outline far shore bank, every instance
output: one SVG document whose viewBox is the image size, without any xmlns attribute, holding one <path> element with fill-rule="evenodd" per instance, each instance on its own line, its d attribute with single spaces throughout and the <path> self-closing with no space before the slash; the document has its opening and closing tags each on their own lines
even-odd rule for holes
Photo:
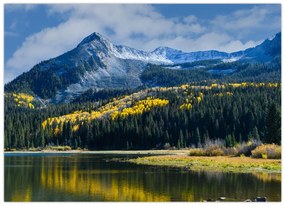
<svg viewBox="0 0 285 206">
<path fill-rule="evenodd" d="M 13 151 L 4 151 L 4 154 L 11 154 L 20 153 L 25 154 L 44 153 L 71 153 L 78 154 L 76 153 L 89 154 L 139 154 L 148 155 L 146 154 L 155 155 L 187 155 L 189 154 L 189 150 L 93 150 L 68 150 L 64 151 L 52 150 L 29 151 L 30 150 L 17 150 Z"/>
<path fill-rule="evenodd" d="M 275 173 L 281 173 L 281 159 L 266 159 L 246 157 L 241 157 L 219 156 L 196 156 L 182 155 L 176 154 L 178 155 L 165 155 L 153 156 L 141 157 L 133 159 L 127 160 L 125 161 L 128 162 L 144 165 L 158 166 L 162 166 L 178 168 L 182 168 L 186 170 L 201 171 L 225 172 L 248 173 L 256 172 Z"/>
</svg>

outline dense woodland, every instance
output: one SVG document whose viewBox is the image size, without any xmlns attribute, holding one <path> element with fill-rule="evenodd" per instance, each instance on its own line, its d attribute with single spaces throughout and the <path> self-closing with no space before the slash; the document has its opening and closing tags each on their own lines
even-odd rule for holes
<svg viewBox="0 0 285 206">
<path fill-rule="evenodd" d="M 79 148 L 86 148 L 91 150 L 100 149 L 159 149 L 173 147 L 179 148 L 190 147 L 201 147 L 207 140 L 219 140 L 229 147 L 239 142 L 245 142 L 251 139 L 258 139 L 265 143 L 281 143 L 281 91 L 280 84 L 251 84 L 255 86 L 220 86 L 212 83 L 208 88 L 198 87 L 187 87 L 186 89 L 182 86 L 177 89 L 159 89 L 154 92 L 146 92 L 149 96 L 147 101 L 152 102 L 150 106 L 145 105 L 142 110 L 133 111 L 140 108 L 139 101 L 132 100 L 130 108 L 126 109 L 109 116 L 102 115 L 92 119 L 78 119 L 62 122 L 54 121 L 43 127 L 43 122 L 49 118 L 57 117 L 79 111 L 87 113 L 98 110 L 109 102 L 116 101 L 123 95 L 127 96 L 135 91 L 126 90 L 100 91 L 101 92 L 88 91 L 90 94 L 69 104 L 51 105 L 47 107 L 43 107 L 34 100 L 29 102 L 19 100 L 20 96 L 5 93 L 5 149 L 14 148 L 22 149 L 36 147 L 42 148 L 53 145 L 68 145 L 75 149 Z M 164 100 L 163 104 L 157 103 L 153 101 Z M 33 103 L 34 109 L 29 103 Z M 122 115 L 125 110 L 126 115 Z"/>
<path fill-rule="evenodd" d="M 215 60 L 200 61 L 192 63 L 186 63 L 177 65 L 173 65 L 173 68 L 178 66 L 182 68 L 180 69 L 171 69 L 171 67 L 167 67 L 159 65 L 150 65 L 142 72 L 141 79 L 145 85 L 150 86 L 173 86 L 182 84 L 190 82 L 194 82 L 200 85 L 205 80 L 209 81 L 214 80 L 221 83 L 226 82 L 242 82 L 246 81 L 255 82 L 279 82 L 281 78 L 281 62 L 280 58 L 276 58 L 276 60 L 269 64 L 259 63 L 243 63 L 239 62 L 225 63 L 220 63 Z M 225 71 L 232 70 L 232 72 L 228 73 Z M 218 71 L 216 72 L 208 72 L 210 71 Z"/>
</svg>

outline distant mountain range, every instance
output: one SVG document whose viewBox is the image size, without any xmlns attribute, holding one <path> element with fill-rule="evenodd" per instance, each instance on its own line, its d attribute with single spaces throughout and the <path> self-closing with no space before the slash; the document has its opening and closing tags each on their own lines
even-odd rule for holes
<svg viewBox="0 0 285 206">
<path fill-rule="evenodd" d="M 206 60 L 219 60 L 224 63 L 233 62 L 270 63 L 275 59 L 281 57 L 281 33 L 277 33 L 274 38 L 267 39 L 258 46 L 241 51 L 229 53 L 212 50 L 207 51 L 189 52 L 185 52 L 167 47 L 160 47 L 151 52 L 147 52 L 124 46 L 114 44 L 98 33 L 93 33 L 81 41 L 76 48 L 57 57 L 40 63 L 36 65 L 29 71 L 19 76 L 14 80 L 5 86 L 5 91 L 22 91 L 32 93 L 42 98 L 55 102 L 67 101 L 81 94 L 91 88 L 101 89 L 112 88 L 135 88 L 142 85 L 140 76 L 147 66 L 150 64 L 170 66 Z"/>
</svg>

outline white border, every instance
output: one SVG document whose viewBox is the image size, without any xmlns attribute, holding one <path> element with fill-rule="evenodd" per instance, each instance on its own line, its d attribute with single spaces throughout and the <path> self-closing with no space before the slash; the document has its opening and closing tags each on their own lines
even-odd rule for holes
<svg viewBox="0 0 285 206">
<path fill-rule="evenodd" d="M 0 205 L 19 205 L 34 204 L 38 204 L 40 202 L 18 203 L 8 203 L 4 202 L 4 148 L 4 96 L 4 31 L 4 4 L 11 3 L 24 3 L 39 4 L 52 3 L 56 4 L 63 3 L 69 4 L 74 3 L 102 3 L 104 4 L 121 3 L 139 4 L 141 3 L 145 4 L 149 3 L 156 4 L 156 3 L 163 4 L 282 4 L 281 10 L 282 12 L 282 21 L 281 28 L 282 40 L 284 40 L 284 17 L 283 13 L 284 9 L 284 0 L 268 0 L 264 1 L 250 0 L 231 0 L 230 2 L 225 0 L 220 0 L 216 1 L 212 0 L 169 0 L 92 0 L 81 0 L 83 1 L 75 0 L 31 0 L 27 1 L 23 0 L 1 0 L 0 2 L 1 8 L 0 13 L 0 23 L 1 27 L 0 32 L 1 43 L 0 58 L 1 67 L 0 74 L 0 85 L 2 85 L 0 91 L 0 116 L 1 120 L 0 127 L 0 147 L 2 154 L 0 160 L 1 169 L 0 170 L 0 183 L 2 183 L 0 189 Z M 108 205 L 112 204 L 121 205 L 146 205 L 170 205 L 177 204 L 185 206 L 190 204 L 193 205 L 199 205 L 202 203 L 194 202 L 187 202 L 179 203 L 175 202 L 161 203 L 137 203 L 131 202 L 127 203 L 95 202 L 91 202 L 89 203 L 82 203 L 85 204 Z M 257 203 L 263 205 L 280 205 L 285 202 L 284 181 L 283 174 L 284 176 L 284 170 L 282 169 L 282 190 L 281 196 L 283 201 L 279 203 Z M 42 202 L 39 204 L 45 205 L 55 204 L 74 205 L 78 203 L 62 202 Z M 284 97 L 283 93 L 284 89 L 284 71 L 282 71 L 282 103 L 280 108 L 284 108 Z M 285 143 L 284 136 L 283 128 L 285 128 L 285 122 L 282 118 L 282 145 Z M 203 203 L 203 205 L 224 205 L 229 203 Z M 241 205 L 244 203 L 230 203 L 231 205 Z M 285 153 L 284 146 L 282 146 L 282 152 L 283 156 Z M 284 49 L 284 45 L 282 41 L 282 53 L 283 55 Z M 282 68 L 284 64 L 284 59 L 282 55 Z M 284 167 L 284 162 L 282 157 L 282 168 Z M 284 117 L 284 110 L 282 109 L 282 117 Z"/>
</svg>

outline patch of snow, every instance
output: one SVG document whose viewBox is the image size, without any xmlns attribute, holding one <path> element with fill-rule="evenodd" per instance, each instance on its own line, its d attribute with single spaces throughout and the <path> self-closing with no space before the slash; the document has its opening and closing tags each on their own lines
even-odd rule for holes
<svg viewBox="0 0 285 206">
<path fill-rule="evenodd" d="M 157 63 L 172 64 L 173 62 L 165 57 L 165 56 L 149 52 L 146 52 L 130 48 L 131 47 L 121 46 L 116 46 L 112 51 L 115 57 L 123 59 L 130 59 L 144 61 L 152 63 Z"/>
<path fill-rule="evenodd" d="M 236 71 L 236 69 L 230 69 L 220 70 L 216 69 L 213 69 L 206 71 L 213 74 L 230 74 Z"/>
<path fill-rule="evenodd" d="M 177 66 L 171 66 L 163 67 L 167 69 L 179 70 L 180 69 L 184 69 L 179 65 Z"/>
<path fill-rule="evenodd" d="M 67 93 L 76 94 L 81 93 L 85 91 L 86 91 L 86 87 L 85 89 L 81 84 L 77 83 L 75 84 L 73 84 L 69 85 L 65 91 Z"/>
<path fill-rule="evenodd" d="M 238 61 L 241 57 L 234 57 L 230 58 L 222 59 L 222 62 L 227 63 Z"/>
<path fill-rule="evenodd" d="M 271 41 L 275 38 L 276 35 L 273 35 L 269 37 L 268 40 Z"/>
<path fill-rule="evenodd" d="M 197 68 L 206 68 L 206 66 L 202 65 L 199 65 L 192 67 L 196 69 Z M 213 65 L 215 65 L 214 63 Z"/>
</svg>

